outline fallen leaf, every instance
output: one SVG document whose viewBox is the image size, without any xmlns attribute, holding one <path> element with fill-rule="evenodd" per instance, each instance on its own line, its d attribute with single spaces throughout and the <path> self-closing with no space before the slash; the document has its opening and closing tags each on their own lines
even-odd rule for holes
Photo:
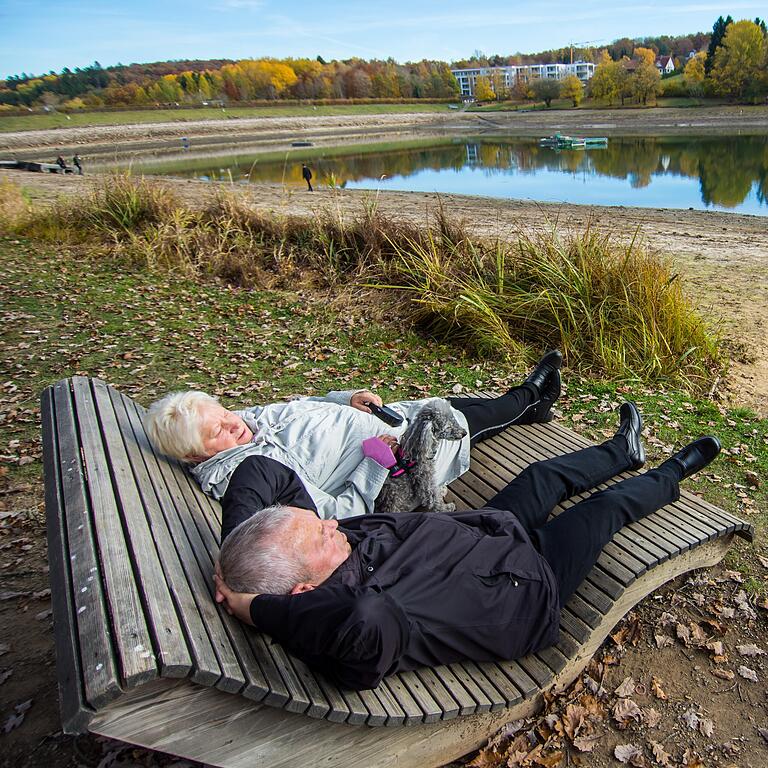
<svg viewBox="0 0 768 768">
<path fill-rule="evenodd" d="M 654 759 L 656 763 L 662 766 L 670 766 L 671 754 L 667 753 L 662 744 L 652 740 L 648 743 L 650 744 Z"/>
<path fill-rule="evenodd" d="M 690 708 L 681 715 L 681 719 L 687 724 L 689 728 L 693 730 L 697 730 L 699 723 L 699 717 L 695 709 Z"/>
<path fill-rule="evenodd" d="M 767 743 L 768 741 L 768 728 L 758 727 L 757 729 L 759 733 Z"/>
<path fill-rule="evenodd" d="M 6 735 L 22 724 L 24 720 L 24 713 L 14 713 L 9 716 L 6 720 L 3 725 L 3 731 Z"/>
<path fill-rule="evenodd" d="M 662 681 L 653 675 L 652 680 L 652 691 L 656 698 L 663 700 L 669 699 L 666 693 L 663 689 L 661 683 Z"/>
<path fill-rule="evenodd" d="M 636 684 L 632 677 L 626 677 L 622 683 L 615 689 L 614 693 L 620 697 L 626 698 L 634 694 Z"/>
<path fill-rule="evenodd" d="M 581 752 L 591 752 L 594 747 L 600 740 L 600 735 L 591 735 L 589 736 L 577 736 L 572 742 L 574 747 Z"/>
<path fill-rule="evenodd" d="M 749 680 L 753 682 L 758 682 L 758 677 L 755 671 L 743 665 L 738 667 L 737 671 L 739 675 L 745 679 Z"/>
<path fill-rule="evenodd" d="M 764 655 L 766 652 L 762 649 L 754 644 L 749 644 L 745 645 L 740 645 L 736 646 L 738 653 L 743 656 L 753 656 Z"/>
<path fill-rule="evenodd" d="M 658 725 L 661 720 L 661 715 L 655 708 L 651 707 L 643 710 L 643 720 L 648 728 L 654 728 Z"/>
<path fill-rule="evenodd" d="M 682 764 L 683 768 L 705 768 L 704 764 L 701 759 L 691 748 L 685 750 L 682 760 L 683 760 Z"/>
<path fill-rule="evenodd" d="M 561 765 L 564 758 L 564 752 L 558 750 L 545 755 L 538 755 L 533 758 L 532 762 L 537 765 L 542 766 L 542 768 L 556 768 Z"/>
<path fill-rule="evenodd" d="M 702 718 L 699 722 L 699 730 L 701 734 L 709 738 L 713 735 L 714 729 L 714 724 L 712 720 L 708 718 Z"/>
<path fill-rule="evenodd" d="M 613 716 L 617 723 L 619 728 L 623 729 L 627 727 L 631 721 L 641 722 L 642 718 L 642 712 L 636 703 L 632 699 L 625 698 L 619 700 L 615 705 L 612 712 Z"/>
<path fill-rule="evenodd" d="M 680 623 L 676 624 L 676 634 L 679 640 L 681 640 L 686 646 L 690 646 L 690 629 L 686 626 Z"/>
<path fill-rule="evenodd" d="M 719 668 L 715 668 L 711 670 L 713 675 L 719 678 L 726 680 L 733 680 L 735 676 L 734 672 L 730 670 Z"/>
<path fill-rule="evenodd" d="M 660 649 L 667 647 L 670 647 L 674 645 L 674 640 L 667 635 L 663 634 L 656 634 L 654 637 L 656 644 L 657 648 Z"/>
<path fill-rule="evenodd" d="M 631 744 L 617 745 L 614 750 L 614 757 L 622 763 L 630 763 L 630 760 L 635 757 L 642 757 L 642 750 L 637 745 Z"/>
</svg>

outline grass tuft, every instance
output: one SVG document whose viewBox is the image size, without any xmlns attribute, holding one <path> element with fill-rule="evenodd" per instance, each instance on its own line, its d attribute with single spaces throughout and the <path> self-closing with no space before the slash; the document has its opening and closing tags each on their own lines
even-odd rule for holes
<svg viewBox="0 0 768 768">
<path fill-rule="evenodd" d="M 553 229 L 536 235 L 520 230 L 509 240 L 487 240 L 473 236 L 465 223 L 450 217 L 440 205 L 427 226 L 421 228 L 382 217 L 373 198 L 366 200 L 360 213 L 351 216 L 334 206 L 312 218 L 267 214 L 254 210 L 243 195 L 222 192 L 202 211 L 181 206 L 168 189 L 157 182 L 117 175 L 106 178 L 85 200 L 64 200 L 50 209 L 35 211 L 12 185 L 0 186 L 0 220 L 11 231 L 55 242 L 85 240 L 110 243 L 143 267 L 176 271 L 188 276 L 212 275 L 241 286 L 268 287 L 305 280 L 308 273 L 328 285 L 357 283 L 389 290 L 401 316 L 412 321 L 431 334 L 489 356 L 532 362 L 544 348 L 560 347 L 570 367 L 586 375 L 600 375 L 626 381 L 680 382 L 696 391 L 705 391 L 723 365 L 716 338 L 695 311 L 670 263 L 634 240 L 628 245 L 590 227 L 576 234 Z"/>
</svg>

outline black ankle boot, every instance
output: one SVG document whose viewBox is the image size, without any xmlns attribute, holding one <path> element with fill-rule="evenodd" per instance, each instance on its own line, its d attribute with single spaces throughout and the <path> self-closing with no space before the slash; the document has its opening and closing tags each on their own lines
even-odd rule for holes
<svg viewBox="0 0 768 768">
<path fill-rule="evenodd" d="M 661 464 L 659 469 L 673 462 L 680 473 L 680 480 L 685 479 L 709 465 L 714 460 L 721 450 L 721 444 L 715 436 L 705 436 L 692 442 Z"/>
<path fill-rule="evenodd" d="M 534 369 L 524 381 L 525 384 L 532 384 L 542 398 L 544 394 L 543 390 L 553 371 L 558 371 L 562 366 L 563 357 L 560 351 L 556 349 L 545 354 L 540 360 Z"/>
<path fill-rule="evenodd" d="M 554 420 L 550 410 L 561 394 L 561 378 L 559 369 L 554 368 L 539 390 L 539 401 L 528 407 L 516 423 L 521 424 L 547 423 Z"/>
<path fill-rule="evenodd" d="M 633 402 L 624 402 L 620 408 L 620 426 L 615 435 L 625 438 L 627 445 L 627 451 L 631 461 L 630 469 L 637 470 L 645 464 L 645 451 L 641 436 L 643 425 L 641 414 Z"/>
</svg>

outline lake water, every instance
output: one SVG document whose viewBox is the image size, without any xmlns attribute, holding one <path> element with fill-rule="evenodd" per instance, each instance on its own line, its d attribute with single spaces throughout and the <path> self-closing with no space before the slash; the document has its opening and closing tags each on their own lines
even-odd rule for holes
<svg viewBox="0 0 768 768">
<path fill-rule="evenodd" d="M 719 210 L 768 216 L 768 136 L 677 137 L 611 138 L 607 147 L 563 151 L 539 146 L 538 140 L 491 137 L 436 140 L 434 145 L 389 145 L 386 150 L 359 147 L 287 153 L 281 160 L 265 159 L 256 155 L 204 159 L 190 154 L 183 160 L 154 164 L 143 171 L 207 179 L 231 179 L 237 182 L 278 182 L 292 188 L 305 186 L 301 176 L 302 159 L 312 168 L 315 186 L 334 185 L 348 189 L 393 190 L 478 195 L 509 199 L 617 206 Z"/>
</svg>

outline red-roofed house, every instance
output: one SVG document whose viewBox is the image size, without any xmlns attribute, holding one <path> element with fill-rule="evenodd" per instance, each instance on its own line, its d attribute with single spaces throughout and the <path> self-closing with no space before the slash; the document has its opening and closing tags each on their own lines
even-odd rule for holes
<svg viewBox="0 0 768 768">
<path fill-rule="evenodd" d="M 655 64 L 659 70 L 661 74 L 668 74 L 674 72 L 675 68 L 674 59 L 670 56 L 662 56 L 657 58 Z"/>
</svg>

